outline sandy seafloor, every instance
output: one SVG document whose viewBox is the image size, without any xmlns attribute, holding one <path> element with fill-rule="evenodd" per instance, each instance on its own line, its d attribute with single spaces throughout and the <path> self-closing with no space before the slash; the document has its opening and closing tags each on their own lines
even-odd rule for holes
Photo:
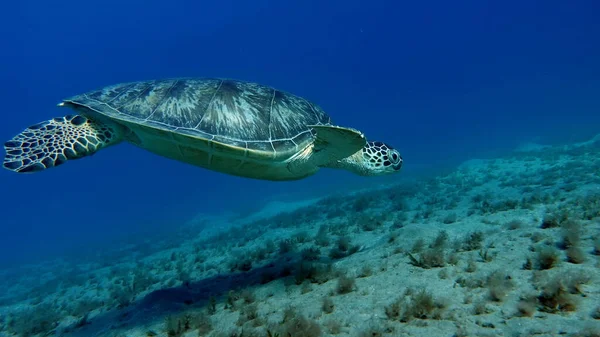
<svg viewBox="0 0 600 337">
<path fill-rule="evenodd" d="M 63 259 L 1 271 L 0 336 L 281 336 L 600 336 L 600 136 L 587 142 L 557 146 L 527 145 L 502 158 L 469 161 L 443 176 L 414 179 L 402 178 L 399 184 L 348 195 L 333 195 L 296 204 L 272 204 L 263 211 L 244 218 L 199 218 L 174 230 L 173 235 L 145 239 L 82 261 Z"/>
</svg>

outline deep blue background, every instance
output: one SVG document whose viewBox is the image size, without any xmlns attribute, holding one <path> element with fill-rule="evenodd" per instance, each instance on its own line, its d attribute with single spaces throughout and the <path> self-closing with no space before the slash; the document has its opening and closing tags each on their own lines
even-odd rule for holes
<svg viewBox="0 0 600 337">
<path fill-rule="evenodd" d="M 180 76 L 227 77 L 264 83 L 307 97 L 323 107 L 337 123 L 362 129 L 370 139 L 384 140 L 399 148 L 405 157 L 405 175 L 475 157 L 488 156 L 508 150 L 525 141 L 557 142 L 584 139 L 598 132 L 600 100 L 600 6 L 597 1 L 357 1 L 277 1 L 255 0 L 196 1 L 116 0 L 90 1 L 24 1 L 5 4 L 1 15 L 0 90 L 2 101 L 0 139 L 7 140 L 29 125 L 69 112 L 54 106 L 64 97 L 118 82 Z M 30 176 L 0 170 L 0 262 L 15 261 L 63 249 L 126 235 L 144 235 L 139 231 L 168 228 L 186 221 L 198 212 L 217 212 L 248 207 L 280 194 L 324 193 L 348 184 L 381 183 L 381 178 L 361 178 L 329 171 L 299 182 L 273 183 L 231 177 L 163 159 L 128 145 L 121 145 L 55 169 Z"/>
</svg>

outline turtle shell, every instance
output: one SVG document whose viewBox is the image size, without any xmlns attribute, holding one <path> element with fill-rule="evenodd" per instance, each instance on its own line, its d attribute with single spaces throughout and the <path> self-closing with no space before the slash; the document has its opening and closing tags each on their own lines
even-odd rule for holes
<svg viewBox="0 0 600 337">
<path fill-rule="evenodd" d="M 182 78 L 118 84 L 65 99 L 64 102 L 87 108 L 97 113 L 134 128 L 138 126 L 153 129 L 154 136 L 163 137 L 171 140 L 175 137 L 183 143 L 199 140 L 209 141 L 211 146 L 218 144 L 227 147 L 230 153 L 240 150 L 239 155 L 248 156 L 249 151 L 256 157 L 276 159 L 285 159 L 302 150 L 314 140 L 315 134 L 308 125 L 330 125 L 330 118 L 321 108 L 305 99 L 270 87 L 254 83 L 227 79 Z"/>
</svg>

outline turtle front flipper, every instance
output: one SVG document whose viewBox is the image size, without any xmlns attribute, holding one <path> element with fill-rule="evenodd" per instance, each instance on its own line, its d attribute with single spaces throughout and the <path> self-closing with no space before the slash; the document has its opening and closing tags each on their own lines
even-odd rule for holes
<svg viewBox="0 0 600 337">
<path fill-rule="evenodd" d="M 333 167 L 337 162 L 354 154 L 361 150 L 366 145 L 366 139 L 362 133 L 354 129 L 328 125 L 311 125 L 310 127 L 316 131 L 316 137 L 312 146 L 301 151 L 288 160 L 288 169 L 292 172 L 314 172 L 320 167 Z"/>
<path fill-rule="evenodd" d="M 68 115 L 39 123 L 29 127 L 4 144 L 6 154 L 3 163 L 4 168 L 21 173 L 41 171 L 62 164 L 68 160 L 78 159 L 92 154 L 100 149 L 119 142 L 123 139 L 122 134 L 117 126 L 104 125 L 79 115 Z"/>
<path fill-rule="evenodd" d="M 326 125 L 311 126 L 317 133 L 314 145 L 311 161 L 315 162 L 317 166 L 322 166 L 350 156 L 361 150 L 366 144 L 366 137 L 360 132 L 350 128 Z"/>
</svg>

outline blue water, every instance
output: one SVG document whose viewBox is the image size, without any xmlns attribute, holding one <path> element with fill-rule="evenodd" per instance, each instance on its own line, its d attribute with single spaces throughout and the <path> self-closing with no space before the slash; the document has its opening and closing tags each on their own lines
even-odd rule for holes
<svg viewBox="0 0 600 337">
<path fill-rule="evenodd" d="M 404 177 L 450 166 L 471 158 L 492 156 L 529 141 L 552 143 L 584 139 L 597 133 L 600 120 L 600 19 L 600 4 L 594 1 L 456 1 L 262 1 L 116 1 L 62 1 L 21 1 L 3 5 L 0 63 L 2 108 L 0 139 L 7 140 L 29 125 L 67 113 L 54 106 L 66 97 L 119 82 L 171 77 L 226 77 L 263 83 L 306 97 L 321 106 L 338 124 L 362 129 L 369 139 L 386 141 L 401 150 L 405 160 Z M 20 263 L 84 246 L 102 248 L 103 243 L 177 226 L 201 212 L 214 213 L 259 207 L 264 200 L 329 193 L 345 187 L 382 183 L 391 178 L 360 178 L 345 172 L 325 170 L 303 181 L 281 183 L 247 180 L 204 170 L 155 156 L 125 143 L 53 170 L 25 176 L 0 170 L 0 263 Z"/>
</svg>

